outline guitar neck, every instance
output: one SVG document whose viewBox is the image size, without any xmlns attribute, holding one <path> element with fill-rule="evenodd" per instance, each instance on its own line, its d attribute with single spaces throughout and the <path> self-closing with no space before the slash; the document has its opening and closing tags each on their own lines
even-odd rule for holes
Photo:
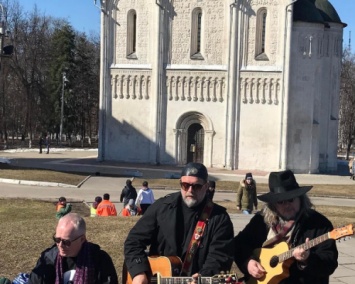
<svg viewBox="0 0 355 284">
<path fill-rule="evenodd" d="M 238 280 L 238 277 L 234 274 L 224 274 L 219 275 L 216 275 L 212 277 L 201 277 L 201 276 L 197 278 L 197 284 L 227 284 L 225 283 L 232 284 L 236 284 Z M 189 277 L 162 277 L 158 275 L 156 278 L 156 282 L 159 284 L 191 284 L 193 278 Z"/>
<path fill-rule="evenodd" d="M 305 250 L 307 250 L 329 239 L 330 239 L 329 234 L 330 233 L 326 233 L 316 238 L 311 240 L 307 243 L 302 244 L 287 251 L 279 255 L 279 259 L 281 263 L 282 262 L 292 257 L 293 257 L 293 251 L 297 248 L 302 248 Z"/>
<path fill-rule="evenodd" d="M 156 282 L 157 280 L 157 284 L 189 284 L 192 282 L 192 278 L 190 277 L 157 277 Z M 219 283 L 215 278 L 211 277 L 199 277 L 197 281 L 197 284 L 214 284 Z"/>
</svg>

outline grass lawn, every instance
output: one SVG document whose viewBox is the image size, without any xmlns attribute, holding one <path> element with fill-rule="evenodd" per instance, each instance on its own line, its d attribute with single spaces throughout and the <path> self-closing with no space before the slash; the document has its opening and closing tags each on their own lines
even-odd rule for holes
<svg viewBox="0 0 355 284">
<path fill-rule="evenodd" d="M 12 279 L 20 272 L 30 272 L 35 265 L 40 253 L 46 248 L 54 244 L 51 238 L 55 230 L 57 222 L 55 215 L 55 207 L 53 203 L 33 200 L 13 199 L 2 199 L 0 203 L 0 220 L 2 231 L 0 242 L 1 251 L 0 264 L 1 269 L 0 276 Z M 72 211 L 80 214 L 85 217 L 87 224 L 87 239 L 98 244 L 111 255 L 119 277 L 121 276 L 121 269 L 123 262 L 123 244 L 130 229 L 140 217 L 123 217 L 89 218 L 89 209 L 83 203 L 74 203 Z M 355 217 L 355 208 L 348 208 L 345 210 L 341 207 L 318 206 L 317 209 L 328 217 L 333 223 L 335 227 L 342 226 L 345 224 L 352 223 Z M 232 213 L 236 212 L 235 206 L 233 202 L 218 202 L 227 208 L 228 212 Z M 232 272 L 238 273 L 235 266 Z"/>
</svg>

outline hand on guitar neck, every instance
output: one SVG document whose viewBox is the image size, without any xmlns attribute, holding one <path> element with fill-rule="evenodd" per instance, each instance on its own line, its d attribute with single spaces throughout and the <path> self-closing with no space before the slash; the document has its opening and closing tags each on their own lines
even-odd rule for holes
<svg viewBox="0 0 355 284">
<path fill-rule="evenodd" d="M 266 271 L 262 265 L 257 261 L 253 259 L 251 259 L 248 264 L 247 268 L 250 275 L 255 278 L 258 279 L 263 277 L 266 273 Z M 292 251 L 292 256 L 298 261 L 303 263 L 307 263 L 306 262 L 310 254 L 309 250 L 303 249 L 305 248 L 301 246 L 296 248 Z M 307 238 L 305 243 L 307 246 L 309 242 L 309 238 Z"/>
</svg>

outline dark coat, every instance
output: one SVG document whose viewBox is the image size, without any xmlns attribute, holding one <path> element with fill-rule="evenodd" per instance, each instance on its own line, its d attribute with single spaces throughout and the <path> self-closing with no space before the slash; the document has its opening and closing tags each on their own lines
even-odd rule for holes
<svg viewBox="0 0 355 284">
<path fill-rule="evenodd" d="M 338 253 L 334 239 L 330 239 L 323 242 L 310 249 L 310 255 L 307 261 L 307 265 L 302 271 L 295 260 L 290 267 L 290 277 L 279 283 L 286 284 L 329 284 L 329 276 L 334 272 L 338 265 L 337 259 Z M 250 258 L 254 249 L 261 248 L 263 243 L 266 239 L 269 231 L 260 213 L 254 216 L 246 227 L 235 238 L 235 254 L 234 259 L 238 266 L 244 274 L 248 274 L 246 265 Z M 329 232 L 334 229 L 331 222 L 324 216 L 317 212 L 312 210 L 309 216 L 303 216 L 295 225 L 291 238 L 291 246 L 294 247 L 305 243 L 307 237 L 311 240 L 319 236 Z"/>
<path fill-rule="evenodd" d="M 120 197 L 120 202 L 124 201 L 123 202 L 125 207 L 127 205 L 130 199 L 133 199 L 135 201 L 137 197 L 137 192 L 135 188 L 131 185 L 132 186 L 128 186 L 126 185 L 122 190 Z"/>
<path fill-rule="evenodd" d="M 182 200 L 181 193 L 178 192 L 159 199 L 151 205 L 143 216 L 131 230 L 125 242 L 124 249 L 126 266 L 132 278 L 139 273 L 150 271 L 149 265 L 145 251 L 150 244 L 149 255 L 176 256 L 180 257 L 185 254 L 189 243 L 198 220 L 198 215 L 202 212 L 196 212 L 196 216 L 193 223 L 191 224 L 189 233 L 185 238 L 185 246 L 182 250 L 182 255 L 177 255 L 178 247 L 182 245 L 177 242 L 177 234 L 178 206 L 181 206 Z M 189 275 L 199 272 L 202 276 L 212 276 L 223 271 L 229 271 L 233 261 L 233 225 L 224 207 L 214 204 L 198 250 L 195 255 L 193 264 Z"/>
<path fill-rule="evenodd" d="M 56 258 L 58 254 L 58 249 L 56 245 L 53 246 L 43 251 L 40 257 L 37 262 L 36 266 L 31 272 L 28 284 L 51 284 L 55 283 L 56 275 L 55 267 L 56 263 Z M 111 258 L 105 251 L 101 250 L 99 246 L 93 244 L 92 255 L 94 261 L 95 271 L 95 284 L 117 284 L 118 282 L 117 274 Z"/>
<path fill-rule="evenodd" d="M 253 210 L 253 204 L 256 209 L 258 204 L 257 197 L 257 193 L 256 184 L 254 180 L 252 180 L 252 182 L 249 186 L 245 180 L 241 180 L 237 193 L 236 205 L 240 207 L 241 210 L 247 210 L 251 213 Z"/>
</svg>

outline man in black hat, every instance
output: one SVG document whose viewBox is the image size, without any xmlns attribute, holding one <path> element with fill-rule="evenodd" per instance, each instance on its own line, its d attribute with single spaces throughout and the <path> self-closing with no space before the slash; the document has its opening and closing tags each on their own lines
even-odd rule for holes
<svg viewBox="0 0 355 284">
<path fill-rule="evenodd" d="M 329 277 L 337 267 L 338 253 L 334 239 L 321 239 L 312 247 L 310 240 L 334 230 L 332 224 L 325 216 L 314 210 L 307 193 L 313 186 L 299 186 L 292 171 L 288 170 L 280 172 L 271 172 L 269 178 L 269 186 L 270 192 L 257 197 L 266 204 L 263 209 L 252 218 L 249 223 L 235 238 L 235 254 L 234 259 L 238 266 L 245 275 L 268 283 L 278 283 L 287 284 L 300 283 L 325 284 L 329 283 Z M 305 243 L 305 246 L 297 247 Z M 287 277 L 287 271 L 289 271 L 289 277 Z M 285 252 L 289 254 L 280 255 Z"/>
<path fill-rule="evenodd" d="M 147 284 L 152 273 L 146 250 L 150 245 L 148 255 L 177 256 L 182 260 L 183 264 L 178 270 L 174 269 L 174 274 L 195 277 L 199 274 L 203 276 L 212 276 L 223 271 L 229 271 L 233 261 L 233 225 L 225 208 L 213 203 L 211 199 L 207 198 L 206 192 L 208 188 L 208 173 L 206 167 L 199 163 L 189 163 L 182 170 L 180 182 L 181 191 L 171 194 L 159 199 L 149 207 L 143 216 L 130 231 L 124 244 L 125 264 L 134 284 Z"/>
</svg>

